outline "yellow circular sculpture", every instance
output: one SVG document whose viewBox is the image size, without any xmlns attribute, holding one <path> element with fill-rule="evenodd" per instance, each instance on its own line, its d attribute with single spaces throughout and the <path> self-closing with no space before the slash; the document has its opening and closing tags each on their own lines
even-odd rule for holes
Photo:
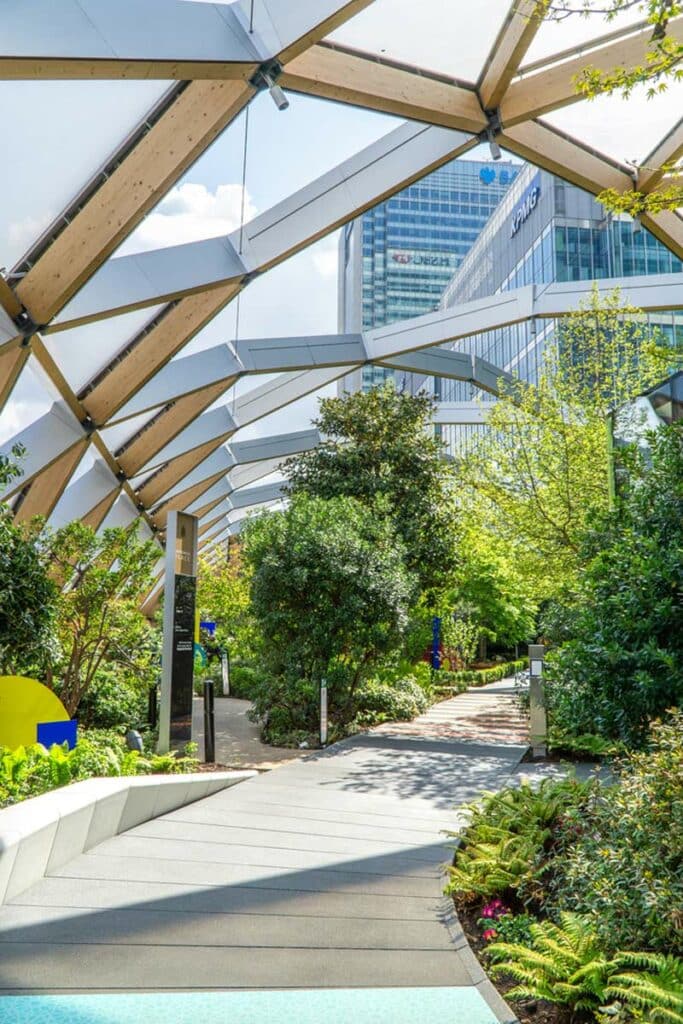
<svg viewBox="0 0 683 1024">
<path fill-rule="evenodd" d="M 68 721 L 70 717 L 58 697 L 47 687 L 38 681 L 30 678 L 18 676 L 0 676 L 0 745 L 14 749 L 22 745 L 31 745 L 37 742 L 37 724 L 53 722 Z"/>
</svg>

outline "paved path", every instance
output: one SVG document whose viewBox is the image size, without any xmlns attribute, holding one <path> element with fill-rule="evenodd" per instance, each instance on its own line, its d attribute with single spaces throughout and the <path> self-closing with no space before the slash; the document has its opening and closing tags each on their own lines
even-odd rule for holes
<svg viewBox="0 0 683 1024">
<path fill-rule="evenodd" d="M 490 744 L 520 744 L 529 742 L 528 715 L 520 707 L 513 679 L 505 679 L 479 688 L 472 688 L 457 696 L 435 704 L 423 715 L 410 722 L 391 723 L 376 727 L 373 731 L 378 734 L 388 736 L 417 736 L 446 739 L 455 739 L 468 742 Z"/>
<path fill-rule="evenodd" d="M 451 903 L 443 897 L 443 865 L 452 855 L 444 830 L 459 827 L 459 807 L 515 775 L 525 744 L 474 744 L 452 737 L 472 734 L 480 715 L 466 694 L 441 705 L 418 721 L 419 736 L 368 733 L 295 761 L 105 841 L 0 908 L 0 1020 L 13 1024 L 52 1022 L 119 1024 L 129 1020 L 250 1024 L 326 1019 L 331 1024 L 402 1024 L 425 1018 L 445 1024 L 495 1024 L 502 1007 L 474 969 L 461 934 L 454 927 Z M 248 728 L 246 748 L 238 750 L 237 734 L 222 739 L 237 758 L 255 749 Z M 224 722 L 232 728 L 245 702 L 225 702 Z M 506 722 L 510 709 L 505 686 L 476 696 L 504 702 Z M 101 992 L 133 994 L 99 998 Z"/>
<path fill-rule="evenodd" d="M 303 753 L 295 749 L 274 747 L 264 744 L 260 738 L 260 727 L 249 720 L 247 714 L 251 707 L 251 703 L 241 699 L 217 697 L 215 703 L 216 759 L 218 763 L 234 768 L 255 768 L 264 769 L 271 768 L 280 763 L 298 759 Z M 193 736 L 199 744 L 200 757 L 203 753 L 203 701 L 196 697 L 193 708 Z"/>
</svg>

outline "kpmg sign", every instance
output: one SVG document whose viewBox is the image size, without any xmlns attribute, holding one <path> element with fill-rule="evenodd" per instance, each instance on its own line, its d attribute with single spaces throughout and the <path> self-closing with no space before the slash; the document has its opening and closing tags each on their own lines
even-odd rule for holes
<svg viewBox="0 0 683 1024">
<path fill-rule="evenodd" d="M 538 174 L 531 184 L 524 193 L 518 205 L 512 213 L 511 222 L 511 238 L 516 235 L 524 222 L 526 221 L 537 206 L 541 191 L 540 182 L 540 178 Z"/>
</svg>

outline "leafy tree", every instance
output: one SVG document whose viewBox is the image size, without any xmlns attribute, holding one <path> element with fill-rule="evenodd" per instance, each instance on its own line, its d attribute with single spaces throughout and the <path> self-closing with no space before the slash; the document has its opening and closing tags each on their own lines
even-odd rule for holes
<svg viewBox="0 0 683 1024">
<path fill-rule="evenodd" d="M 532 637 L 535 631 L 537 604 L 531 595 L 529 582 L 525 580 L 507 547 L 498 536 L 475 521 L 468 522 L 464 516 L 460 531 L 460 564 L 456 573 L 456 585 L 452 600 L 456 606 L 469 608 L 484 638 L 503 647 L 511 647 Z"/>
<path fill-rule="evenodd" d="M 141 678 L 156 671 L 154 666 L 156 651 L 152 628 L 139 609 L 140 600 L 151 584 L 153 568 L 159 557 L 159 550 L 155 542 L 139 540 L 136 527 L 108 529 L 99 534 L 77 520 L 46 537 L 46 549 L 55 573 L 64 585 L 57 604 L 57 632 L 62 653 L 49 664 L 48 681 L 58 692 L 68 712 L 74 714 L 102 665 L 119 665 Z"/>
<path fill-rule="evenodd" d="M 637 394 L 665 377 L 673 354 L 658 346 L 636 310 L 625 306 L 617 291 L 602 301 L 596 289 L 579 310 L 558 323 L 555 343 L 547 345 L 537 383 L 517 381 L 504 390 L 487 417 L 490 428 L 481 443 L 461 460 L 459 472 L 469 490 L 461 495 L 467 521 L 489 530 L 505 544 L 511 560 L 531 586 L 531 595 L 541 599 L 559 596 L 575 586 L 585 532 L 609 505 L 609 464 L 606 434 L 606 416 L 612 409 L 625 407 Z"/>
<path fill-rule="evenodd" d="M 17 526 L 12 521 L 11 509 L 5 504 L 0 504 L 0 672 L 7 674 L 29 671 L 33 665 L 42 661 L 45 653 L 53 645 L 53 626 L 56 589 L 48 574 L 48 564 L 36 526 Z M 6 487 L 19 473 L 17 462 L 23 453 L 20 448 L 14 447 L 11 458 L 0 454 L 0 487 Z"/>
<path fill-rule="evenodd" d="M 640 454 L 640 470 L 613 511 L 604 513 L 590 532 L 587 547 L 588 564 L 572 611 L 569 628 L 574 637 L 550 658 L 548 695 L 554 720 L 568 734 L 592 733 L 637 743 L 643 738 L 650 720 L 683 700 L 683 427 L 675 425 L 661 428 L 650 435 L 650 452 Z"/>
<path fill-rule="evenodd" d="M 409 606 L 414 597 L 415 582 L 404 566 L 402 543 L 396 538 L 389 521 L 354 499 L 338 497 L 325 500 L 298 493 L 285 511 L 267 513 L 250 520 L 243 534 L 245 557 L 252 571 L 251 594 L 254 613 L 267 640 L 264 659 L 274 676 L 293 680 L 293 704 L 298 700 L 299 680 L 317 685 L 323 677 L 328 680 L 330 712 L 350 719 L 354 694 L 361 680 L 380 659 L 399 646 L 407 622 Z M 277 689 L 271 686 L 271 705 L 288 698 L 283 694 L 276 700 Z M 301 700 L 298 715 L 305 714 L 305 701 Z"/>
<path fill-rule="evenodd" d="M 683 12 L 683 5 L 677 0 L 538 0 L 536 17 L 544 16 L 554 20 L 561 20 L 574 15 L 585 17 L 601 14 L 608 22 L 625 12 L 636 9 L 652 26 L 652 34 L 649 47 L 640 63 L 630 67 L 620 66 L 607 71 L 589 64 L 575 78 L 577 92 L 590 99 L 603 94 L 619 93 L 627 99 L 638 85 L 646 87 L 648 99 L 666 90 L 669 81 L 683 80 L 683 44 L 670 31 L 671 21 Z M 679 176 L 669 180 L 665 178 L 659 186 L 647 194 L 636 189 L 622 193 L 614 189 L 606 189 L 598 195 L 598 200 L 609 209 L 618 212 L 626 212 L 635 217 L 645 213 L 654 214 L 664 210 L 675 210 L 683 204 L 683 186 Z M 665 167 L 664 171 L 675 171 L 675 164 Z"/>
<path fill-rule="evenodd" d="M 293 495 L 304 494 L 321 498 L 351 497 L 374 510 L 374 514 L 392 522 L 405 547 L 407 569 L 418 577 L 422 592 L 436 591 L 448 580 L 457 563 L 452 473 L 443 457 L 443 445 L 434 436 L 432 424 L 433 402 L 429 397 L 398 393 L 391 381 L 383 387 L 338 398 L 322 399 L 317 425 L 323 436 L 323 442 L 313 450 L 292 458 L 287 465 Z"/>
<path fill-rule="evenodd" d="M 229 560 L 213 564 L 200 557 L 197 581 L 197 605 L 201 618 L 216 621 L 216 640 L 219 645 L 224 644 L 228 646 L 232 655 L 248 659 L 258 640 L 256 625 L 251 611 L 250 590 L 250 572 L 243 555 L 241 544 L 231 546 Z"/>
</svg>

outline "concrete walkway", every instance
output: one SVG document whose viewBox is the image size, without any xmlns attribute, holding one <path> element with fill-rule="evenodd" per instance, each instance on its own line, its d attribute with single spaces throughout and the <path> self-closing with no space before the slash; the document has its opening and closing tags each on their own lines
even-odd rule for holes
<svg viewBox="0 0 683 1024">
<path fill-rule="evenodd" d="M 390 723 L 376 727 L 373 732 L 381 735 L 425 737 L 458 740 L 480 744 L 523 744 L 528 742 L 529 730 L 527 714 L 521 708 L 513 679 L 509 678 L 482 687 L 472 688 L 457 696 L 435 704 L 424 714 L 410 722 Z"/>
<path fill-rule="evenodd" d="M 0 993 L 187 990 L 445 987 L 472 992 L 472 979 L 447 926 L 448 902 L 442 896 L 442 863 L 452 856 L 442 830 L 458 828 L 459 819 L 454 807 L 472 800 L 482 790 L 501 785 L 516 766 L 524 747 L 479 747 L 457 743 L 370 735 L 358 737 L 294 764 L 287 765 L 143 825 L 93 848 L 0 909 Z"/>
<path fill-rule="evenodd" d="M 227 697 L 216 697 L 215 706 L 216 762 L 230 768 L 269 769 L 281 763 L 297 759 L 302 756 L 302 752 L 295 749 L 274 747 L 263 743 L 260 738 L 260 727 L 250 721 L 247 715 L 252 705 L 248 701 Z M 199 743 L 200 756 L 203 755 L 203 700 L 195 697 L 193 708 L 193 737 Z"/>
</svg>

